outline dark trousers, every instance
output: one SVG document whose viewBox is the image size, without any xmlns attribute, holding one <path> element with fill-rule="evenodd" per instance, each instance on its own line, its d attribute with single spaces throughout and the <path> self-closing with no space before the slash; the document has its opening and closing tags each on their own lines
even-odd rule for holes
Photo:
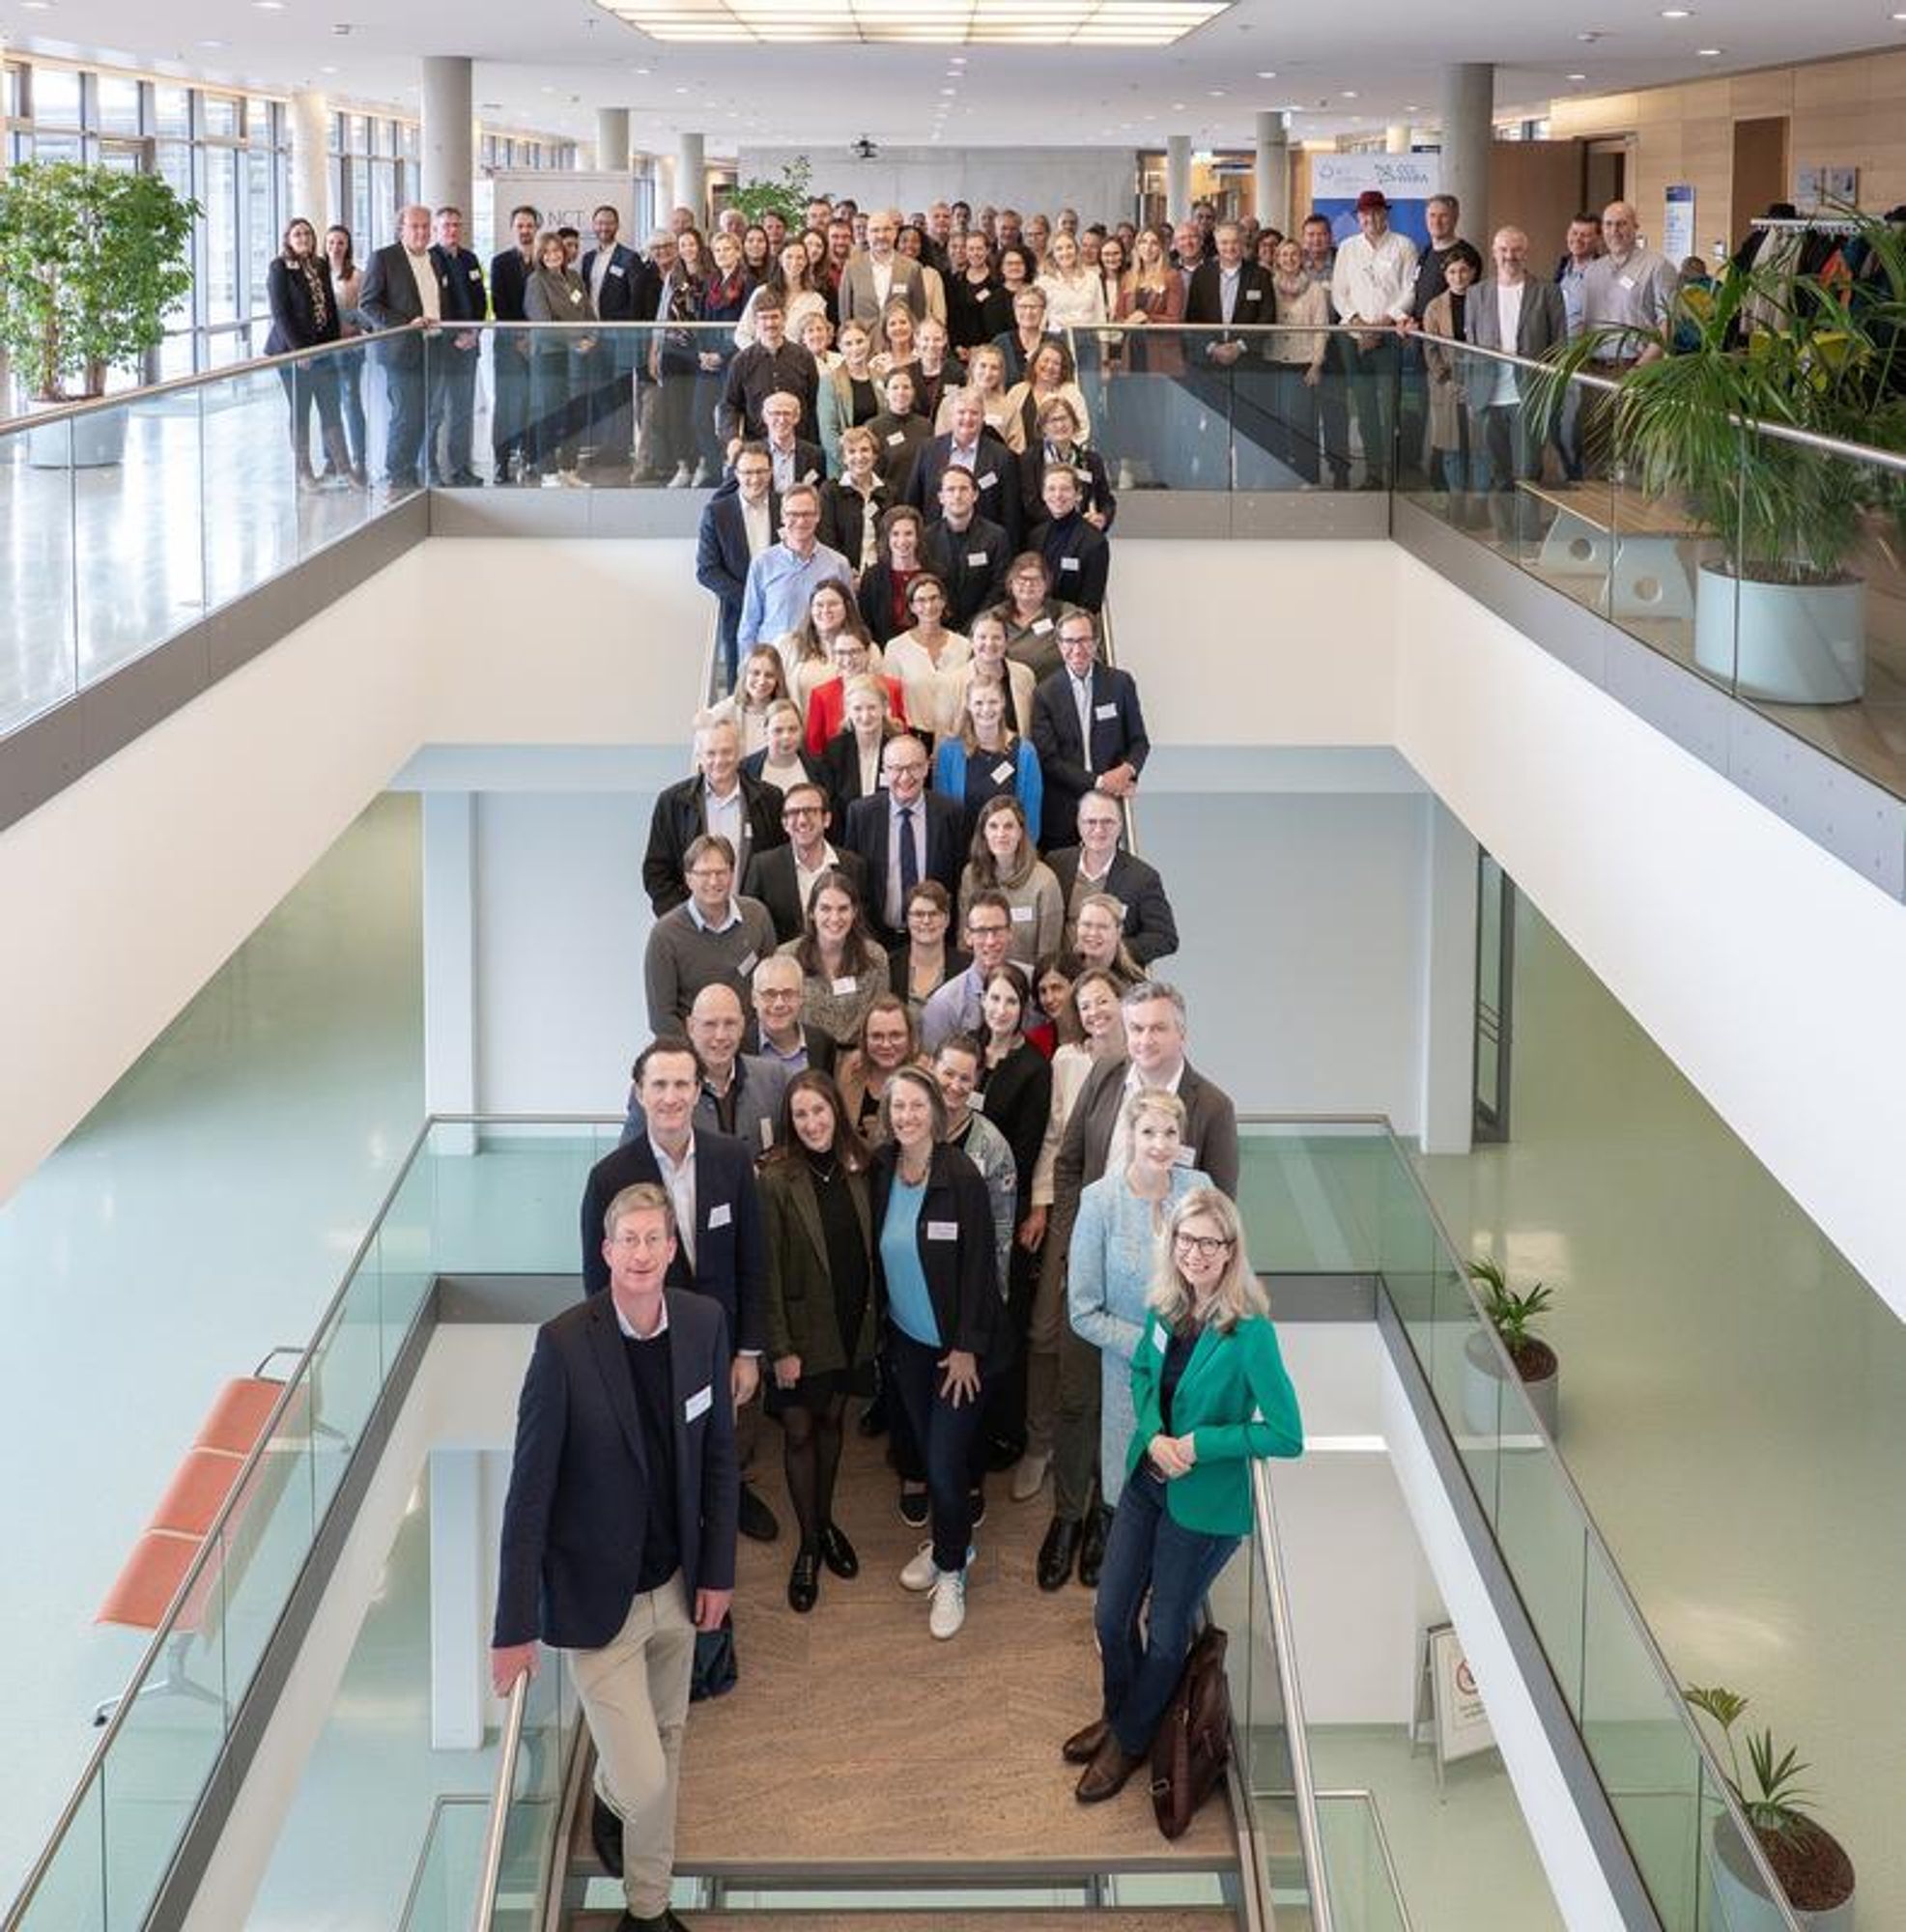
<svg viewBox="0 0 1906 1932">
<path fill-rule="evenodd" d="M 648 421 L 650 440 L 645 447 L 646 463 L 666 480 L 684 463 L 693 470 L 698 455 L 693 414 L 698 384 L 694 372 L 665 370 L 658 382 Z"/>
<path fill-rule="evenodd" d="M 319 420 L 322 448 L 329 469 L 350 468 L 344 441 L 336 356 L 326 356 L 305 362 L 279 365 L 279 376 L 289 405 L 291 440 L 299 469 L 302 475 L 310 474 L 310 413 L 315 404 Z"/>
<path fill-rule="evenodd" d="M 587 407 L 588 416 L 587 440 L 596 464 L 625 469 L 633 463 L 635 446 L 634 364 L 637 344 L 627 332 L 615 332 L 598 343 L 589 359 Z"/>
<path fill-rule="evenodd" d="M 579 394 L 580 361 L 565 349 L 538 353 L 532 362 L 530 418 L 526 439 L 530 462 L 544 473 L 573 469 L 578 459 L 583 412 L 586 409 L 586 396 Z"/>
<path fill-rule="evenodd" d="M 1373 347 L 1363 348 L 1351 337 L 1346 342 L 1351 396 L 1362 441 L 1366 482 L 1380 484 L 1389 480 L 1396 438 L 1397 386 L 1400 371 L 1400 343 L 1392 332 L 1378 333 Z"/>
<path fill-rule="evenodd" d="M 513 457 L 526 468 L 534 459 L 528 433 L 531 414 L 531 375 L 526 354 L 527 336 L 513 331 L 494 330 L 489 333 L 492 350 L 493 409 L 492 421 L 493 456 L 498 480 L 505 480 Z"/>
<path fill-rule="evenodd" d="M 1329 470 L 1333 488 L 1347 488 L 1350 472 L 1350 411 L 1348 382 L 1348 349 L 1342 338 L 1333 334 L 1329 339 L 1323 366 L 1323 376 L 1317 394 L 1324 462 Z"/>
<path fill-rule="evenodd" d="M 335 356 L 341 415 L 346 434 L 351 465 L 356 471 L 363 472 L 368 463 L 367 422 L 362 391 L 365 351 L 361 347 Z"/>
<path fill-rule="evenodd" d="M 1270 454 L 1307 483 L 1319 481 L 1318 433 L 1318 389 L 1305 382 L 1307 364 L 1279 362 L 1270 369 L 1271 401 L 1269 441 Z"/>
<path fill-rule="evenodd" d="M 947 1350 L 925 1347 L 896 1329 L 889 1336 L 886 1361 L 890 1392 L 897 1398 L 923 1457 L 928 1492 L 934 1563 L 943 1571 L 963 1570 L 972 1534 L 969 1490 L 971 1464 L 984 1399 L 954 1405 L 939 1393 L 944 1372 L 938 1366 Z"/>
<path fill-rule="evenodd" d="M 994 1441 L 1023 1449 L 1026 1439 L 1031 1321 L 1041 1258 L 1025 1250 L 1014 1239 L 1009 1258 L 1006 1341 L 1010 1352 L 988 1376 L 983 1403 L 984 1424 L 979 1444 L 982 1457 L 987 1443 Z M 1026 1208 L 1017 1208 L 1015 1224 L 1025 1219 Z"/>
<path fill-rule="evenodd" d="M 472 437 L 478 347 L 461 351 L 450 345 L 447 332 L 430 344 L 430 387 L 426 447 L 429 477 L 434 484 L 468 479 L 472 475 Z"/>
<path fill-rule="evenodd" d="M 1193 1634 L 1196 1616 L 1210 1586 L 1240 1539 L 1190 1530 L 1173 1520 L 1166 1506 L 1166 1485 L 1148 1462 L 1142 1462 L 1124 1489 L 1110 1530 L 1095 1607 L 1095 1627 L 1101 1653 L 1103 1710 L 1123 1749 L 1134 1754 L 1146 1752 L 1181 1675 Z M 1141 1634 L 1138 1616 L 1149 1595 L 1150 1606 Z"/>
<path fill-rule="evenodd" d="M 1052 1463 L 1054 1515 L 1082 1521 L 1093 1502 L 1098 1460 L 1102 1404 L 1102 1387 L 1099 1350 L 1077 1334 L 1067 1321 L 1059 1336 L 1059 1369 Z"/>
<path fill-rule="evenodd" d="M 414 340 L 391 346 L 384 354 L 387 412 L 384 460 L 384 478 L 394 486 L 414 486 L 420 478 L 423 454 L 425 412 L 423 360 L 420 342 Z"/>
</svg>

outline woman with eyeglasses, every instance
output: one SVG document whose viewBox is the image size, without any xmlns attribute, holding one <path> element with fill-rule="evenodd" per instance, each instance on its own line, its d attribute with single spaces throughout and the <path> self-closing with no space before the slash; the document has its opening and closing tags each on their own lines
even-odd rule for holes
<svg viewBox="0 0 1906 1932">
<path fill-rule="evenodd" d="M 854 626 L 837 632 L 829 647 L 833 675 L 812 686 L 808 704 L 807 749 L 813 757 L 823 757 L 828 744 L 844 724 L 848 686 L 853 679 L 871 674 L 879 676 L 888 695 L 891 716 L 901 728 L 908 723 L 903 687 L 897 677 L 886 673 L 864 633 Z"/>
<path fill-rule="evenodd" d="M 1143 1312 L 1130 1328 L 1133 1432 L 1115 1456 L 1125 1481 L 1110 1531 L 1096 1596 L 1095 1620 L 1101 1658 L 1101 1715 L 1061 1747 L 1066 1761 L 1085 1767 L 1075 1790 L 1079 1803 L 1094 1804 L 1113 1798 L 1148 1759 L 1154 1733 L 1179 1681 L 1203 1598 L 1253 1522 L 1250 1464 L 1258 1457 L 1298 1457 L 1304 1448 L 1301 1419 L 1262 1289 L 1249 1267 L 1237 1208 L 1217 1189 L 1200 1186 L 1167 1208 Z"/>
<path fill-rule="evenodd" d="M 950 941 L 953 912 L 950 895 L 938 880 L 926 879 L 916 885 L 904 901 L 905 935 L 890 946 L 890 982 L 896 993 L 903 994 L 914 1024 L 918 1027 L 927 1001 L 949 980 L 960 977 L 971 963 L 970 955 Z"/>
<path fill-rule="evenodd" d="M 869 640 L 850 587 L 842 578 L 829 578 L 816 584 L 810 595 L 807 614 L 798 626 L 774 641 L 782 658 L 791 696 L 806 719 L 812 695 L 820 685 L 841 673 L 836 648 L 843 638 L 866 646 Z M 858 668 L 878 668 L 879 655 L 873 650 Z"/>
</svg>

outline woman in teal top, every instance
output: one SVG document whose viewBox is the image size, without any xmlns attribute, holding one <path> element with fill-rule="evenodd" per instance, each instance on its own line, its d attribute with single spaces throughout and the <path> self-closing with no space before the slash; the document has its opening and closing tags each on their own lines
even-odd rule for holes
<svg viewBox="0 0 1906 1932">
<path fill-rule="evenodd" d="M 1124 1455 L 1137 1422 L 1132 1396 L 1132 1363 L 1147 1321 L 1148 1298 L 1157 1268 L 1157 1247 L 1172 1208 L 1195 1189 L 1212 1187 L 1209 1175 L 1181 1163 L 1184 1106 L 1176 1094 L 1161 1089 L 1139 1089 L 1124 1101 L 1121 1116 L 1127 1163 L 1083 1189 L 1067 1256 L 1067 1298 L 1071 1329 L 1098 1351 L 1101 1385 L 1100 1488 L 1103 1508 L 1115 1509 L 1124 1487 Z"/>
<path fill-rule="evenodd" d="M 1302 1424 L 1262 1291 L 1250 1269 L 1236 1206 L 1213 1188 L 1187 1193 L 1172 1210 L 1131 1372 L 1136 1426 L 1125 1455 L 1126 1483 L 1108 1539 L 1095 1605 L 1103 1688 L 1103 1716 L 1065 1742 L 1064 1757 L 1086 1766 L 1075 1792 L 1082 1804 L 1114 1797 L 1148 1755 L 1154 1732 L 1181 1673 L 1199 1605 L 1252 1521 L 1251 1459 L 1302 1453 Z M 1138 1618 L 1150 1597 L 1142 1634 Z"/>
</svg>

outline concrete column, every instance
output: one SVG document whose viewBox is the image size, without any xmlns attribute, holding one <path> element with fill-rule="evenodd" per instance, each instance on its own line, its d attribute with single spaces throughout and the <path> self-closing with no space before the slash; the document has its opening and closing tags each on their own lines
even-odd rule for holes
<svg viewBox="0 0 1906 1932">
<path fill-rule="evenodd" d="M 486 1644 L 482 1629 L 485 1541 L 482 1531 L 480 1453 L 470 1448 L 433 1448 L 429 1458 L 429 1578 L 431 1744 L 435 1750 L 480 1749 L 484 1736 Z"/>
<path fill-rule="evenodd" d="M 469 792 L 426 791 L 422 799 L 425 1109 L 441 1113 L 468 1113 L 475 1111 L 476 1086 L 474 879 L 474 796 Z M 439 1128 L 441 1151 L 474 1152 L 474 1129 Z"/>
<path fill-rule="evenodd" d="M 1488 262 L 1492 230 L 1489 206 L 1489 167 L 1493 135 L 1494 66 L 1487 63 L 1463 63 L 1444 68 L 1442 74 L 1441 188 L 1460 200 L 1460 234 L 1474 242 Z"/>
<path fill-rule="evenodd" d="M 1411 128 L 1407 124 L 1390 124 L 1385 128 L 1384 140 L 1384 151 L 1389 154 L 1409 154 L 1411 147 Z"/>
<path fill-rule="evenodd" d="M 1191 145 L 1189 135 L 1172 134 L 1167 141 L 1167 217 L 1175 225 L 1188 218 L 1191 208 Z"/>
<path fill-rule="evenodd" d="M 1290 174 L 1288 141 L 1284 114 L 1276 111 L 1259 111 L 1256 116 L 1256 143 L 1254 175 L 1256 213 L 1261 226 L 1270 226 L 1285 234 L 1290 231 Z"/>
<path fill-rule="evenodd" d="M 292 213 L 305 215 L 322 231 L 339 215 L 330 206 L 329 189 L 327 97 L 314 90 L 294 91 L 287 103 L 287 121 L 291 148 L 290 174 Z"/>
<path fill-rule="evenodd" d="M 422 201 L 430 208 L 452 204 L 471 215 L 473 196 L 472 131 L 472 60 L 467 56 L 425 56 L 422 61 L 421 162 Z"/>
<path fill-rule="evenodd" d="M 697 132 L 682 132 L 678 139 L 672 196 L 669 207 L 686 206 L 695 212 L 697 227 L 705 227 L 706 186 L 703 134 Z"/>
<path fill-rule="evenodd" d="M 622 174 L 628 171 L 630 164 L 630 117 L 628 108 L 608 107 L 597 109 L 597 165 L 600 170 Z"/>
<path fill-rule="evenodd" d="M 1424 962 L 1421 1001 L 1421 1142 L 1425 1153 L 1466 1153 L 1470 1148 L 1473 1119 L 1478 846 L 1460 820 L 1440 801 L 1427 802 Z"/>
</svg>

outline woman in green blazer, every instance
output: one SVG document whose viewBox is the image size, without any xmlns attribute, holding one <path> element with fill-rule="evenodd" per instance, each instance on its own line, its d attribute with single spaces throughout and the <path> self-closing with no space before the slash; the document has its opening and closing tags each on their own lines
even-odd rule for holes
<svg viewBox="0 0 1906 1932">
<path fill-rule="evenodd" d="M 1184 1196 L 1168 1214 L 1151 1303 L 1131 1370 L 1136 1427 L 1126 1454 L 1127 1481 L 1109 1533 L 1095 1608 L 1102 1666 L 1103 1715 L 1062 1747 L 1067 1761 L 1086 1765 L 1075 1793 L 1082 1804 L 1114 1797 L 1149 1754 L 1152 1739 L 1181 1675 L 1206 1591 L 1252 1524 L 1251 1459 L 1302 1454 L 1302 1424 L 1262 1291 L 1248 1264 L 1237 1209 L 1223 1193 L 1205 1187 Z M 1138 1616 L 1149 1593 L 1150 1609 L 1141 1634 Z"/>
<path fill-rule="evenodd" d="M 857 1553 L 831 1515 L 841 1446 L 843 1410 L 849 1395 L 871 1396 L 876 1327 L 868 1149 L 850 1124 L 838 1088 L 827 1074 L 809 1069 L 795 1076 L 784 1094 L 778 1144 L 760 1173 L 768 1264 L 766 1328 L 773 1379 L 766 1402 L 782 1422 L 786 1477 L 801 1533 L 786 1591 L 791 1607 L 805 1614 L 816 1602 L 820 1564 L 844 1579 L 859 1574 Z"/>
</svg>

